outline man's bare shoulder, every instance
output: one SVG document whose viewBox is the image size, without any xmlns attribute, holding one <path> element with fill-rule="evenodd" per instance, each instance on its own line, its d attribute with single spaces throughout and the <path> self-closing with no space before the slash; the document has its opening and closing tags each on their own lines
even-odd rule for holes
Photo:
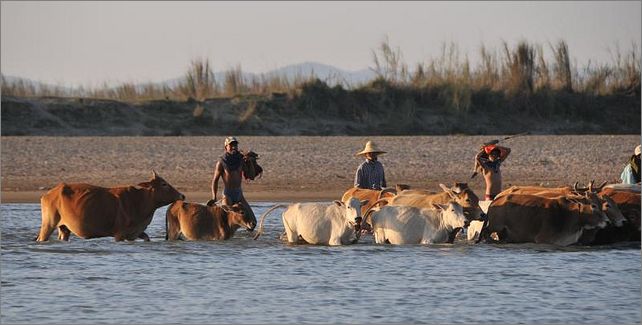
<svg viewBox="0 0 642 325">
<path fill-rule="evenodd" d="M 221 173 L 224 172 L 224 166 L 221 160 L 219 159 L 217 159 L 214 170 L 221 172 Z"/>
</svg>

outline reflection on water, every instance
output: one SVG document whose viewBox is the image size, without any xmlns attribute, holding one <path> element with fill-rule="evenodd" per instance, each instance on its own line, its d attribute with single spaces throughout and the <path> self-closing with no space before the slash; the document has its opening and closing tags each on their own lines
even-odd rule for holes
<svg viewBox="0 0 642 325">
<path fill-rule="evenodd" d="M 559 247 L 536 245 L 474 245 L 462 241 L 454 244 L 397 246 L 375 245 L 369 235 L 356 245 L 339 247 L 288 245 L 278 239 L 283 230 L 278 210 L 265 221 L 265 233 L 255 242 L 247 231 L 241 230 L 230 241 L 208 242 L 165 242 L 164 208 L 159 209 L 147 230 L 152 242 L 114 242 L 112 238 L 81 240 L 72 236 L 69 243 L 53 241 L 37 244 L 33 241 L 41 224 L 39 206 L 35 204 L 3 204 L 1 208 L 2 227 L 1 284 L 1 323 L 373 323 L 640 323 L 640 245 L 628 244 L 605 247 Z M 254 205 L 258 216 L 273 204 Z"/>
</svg>

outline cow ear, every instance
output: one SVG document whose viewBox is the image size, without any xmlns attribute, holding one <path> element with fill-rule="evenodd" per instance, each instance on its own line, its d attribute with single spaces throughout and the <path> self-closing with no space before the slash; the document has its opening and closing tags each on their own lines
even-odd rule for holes
<svg viewBox="0 0 642 325">
<path fill-rule="evenodd" d="M 444 184 L 440 183 L 439 185 L 442 189 L 442 190 L 448 194 L 451 198 L 456 200 L 457 198 L 456 196 L 451 189 L 445 186 Z"/>
<path fill-rule="evenodd" d="M 152 187 L 151 182 L 141 182 L 143 183 L 139 183 L 138 186 L 144 188 L 150 188 Z"/>
<path fill-rule="evenodd" d="M 226 212 L 229 212 L 230 210 L 230 209 L 227 205 L 221 204 L 222 205 L 218 206 Z"/>
<path fill-rule="evenodd" d="M 343 202 L 336 200 L 335 200 L 332 202 L 338 206 L 342 206 L 343 204 Z"/>
<path fill-rule="evenodd" d="M 360 202 L 361 206 L 364 206 L 368 204 L 369 202 L 369 200 L 363 200 L 361 201 Z"/>
</svg>

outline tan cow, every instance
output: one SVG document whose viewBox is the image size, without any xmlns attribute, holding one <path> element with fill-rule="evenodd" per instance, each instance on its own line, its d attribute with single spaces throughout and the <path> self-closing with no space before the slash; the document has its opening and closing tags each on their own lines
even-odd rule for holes
<svg viewBox="0 0 642 325">
<path fill-rule="evenodd" d="M 438 184 L 444 192 L 437 193 L 421 190 L 405 190 L 400 192 L 395 196 L 387 200 L 387 204 L 395 206 L 411 206 L 419 208 L 432 208 L 433 204 L 440 204 L 445 205 L 451 202 L 455 202 L 462 206 L 467 219 L 472 220 L 479 219 L 482 211 L 479 206 L 479 197 L 468 187 L 467 183 L 456 183 L 453 187 L 449 188 L 443 184 Z"/>
<path fill-rule="evenodd" d="M 42 222 L 37 241 L 47 241 L 54 229 L 58 228 L 58 238 L 67 242 L 70 232 L 84 239 L 113 236 L 116 241 L 142 239 L 148 241 L 149 237 L 144 231 L 151 221 L 156 209 L 185 197 L 152 170 L 152 179 L 148 182 L 141 183 L 136 186 L 106 188 L 82 183 L 74 184 L 60 183 L 41 197 Z"/>
<path fill-rule="evenodd" d="M 360 201 L 365 201 L 369 202 L 361 207 L 361 213 L 363 214 L 377 201 L 382 198 L 391 198 L 395 196 L 397 192 L 395 189 L 389 188 L 383 189 L 381 190 L 365 189 L 354 187 L 345 192 L 342 196 L 341 202 L 346 202 L 352 197 L 353 197 Z M 386 205 L 384 201 L 382 201 L 382 205 Z"/>
<path fill-rule="evenodd" d="M 551 199 L 538 196 L 522 194 L 509 194 L 495 199 L 491 204 L 488 210 L 488 225 L 482 231 L 481 238 L 488 240 L 492 233 L 496 233 L 501 242 L 518 243 L 530 242 L 551 244 L 564 246 L 576 244 L 585 229 L 604 228 L 609 220 L 601 210 L 595 208 L 590 205 L 570 201 L 564 197 Z"/>
<path fill-rule="evenodd" d="M 166 216 L 166 240 L 179 240 L 181 233 L 186 240 L 226 240 L 231 238 L 239 227 L 244 227 L 249 231 L 254 230 L 256 224 L 255 220 L 245 213 L 242 205 L 236 204 L 230 207 L 214 205 L 210 206 L 194 203 L 188 203 L 181 200 L 175 202 L 167 209 Z"/>
</svg>

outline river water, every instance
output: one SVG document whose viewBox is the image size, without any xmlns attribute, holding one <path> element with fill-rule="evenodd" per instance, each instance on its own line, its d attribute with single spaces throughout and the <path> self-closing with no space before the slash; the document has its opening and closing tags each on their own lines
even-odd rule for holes
<svg viewBox="0 0 642 325">
<path fill-rule="evenodd" d="M 58 242 L 53 234 L 49 243 L 34 243 L 40 224 L 40 209 L 38 204 L 1 204 L 1 267 L 0 322 L 5 323 L 126 324 L 184 323 L 188 324 L 243 323 L 601 323 L 641 323 L 640 243 L 601 247 L 557 247 L 537 245 L 508 245 L 472 244 L 459 240 L 455 244 L 398 246 L 375 245 L 370 235 L 355 245 L 339 247 L 288 245 L 277 239 L 283 230 L 278 209 L 266 219 L 265 232 L 256 242 L 242 229 L 230 241 L 210 242 L 165 242 L 164 207 L 159 209 L 147 230 L 152 242 L 114 242 L 112 238 L 81 240 L 72 234 L 69 242 Z M 261 203 L 253 206 L 257 217 L 270 207 L 272 203 Z"/>
</svg>

